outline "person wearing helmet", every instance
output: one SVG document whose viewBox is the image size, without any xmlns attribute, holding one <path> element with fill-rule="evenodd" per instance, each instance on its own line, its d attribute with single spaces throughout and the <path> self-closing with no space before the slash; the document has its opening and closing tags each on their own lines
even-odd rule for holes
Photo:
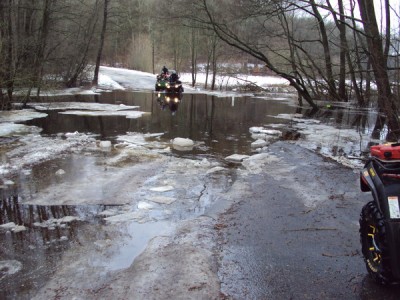
<svg viewBox="0 0 400 300">
<path fill-rule="evenodd" d="M 166 75 L 168 74 L 168 68 L 165 67 L 167 66 L 163 66 L 162 71 L 161 69 L 161 74 Z"/>
<path fill-rule="evenodd" d="M 171 73 L 170 78 L 170 82 L 177 82 L 179 78 L 179 77 L 174 69 Z"/>
</svg>

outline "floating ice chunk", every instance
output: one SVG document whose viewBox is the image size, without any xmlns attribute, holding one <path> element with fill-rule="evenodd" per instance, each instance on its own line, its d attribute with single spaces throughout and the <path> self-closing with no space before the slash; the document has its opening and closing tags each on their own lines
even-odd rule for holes
<svg viewBox="0 0 400 300">
<path fill-rule="evenodd" d="M 176 199 L 171 197 L 157 196 L 149 198 L 148 199 L 148 200 L 153 202 L 161 204 L 165 204 L 169 205 L 176 201 Z"/>
<path fill-rule="evenodd" d="M 4 179 L 3 184 L 7 186 L 8 185 L 14 185 L 15 183 L 11 180 L 5 180 Z"/>
<path fill-rule="evenodd" d="M 144 201 L 140 201 L 138 204 L 138 209 L 149 210 L 153 208 L 155 206 L 149 203 Z"/>
<path fill-rule="evenodd" d="M 103 211 L 98 214 L 99 216 L 108 217 L 113 216 L 119 213 L 115 210 L 106 210 L 104 211 Z"/>
<path fill-rule="evenodd" d="M 143 221 L 145 218 L 144 212 L 142 211 L 133 211 L 135 212 L 130 212 L 116 215 L 105 218 L 106 221 L 112 223 L 116 223 L 128 221 L 133 220 L 139 221 Z"/>
<path fill-rule="evenodd" d="M 32 133 L 38 133 L 42 131 L 42 129 L 38 127 L 34 126 L 29 126 L 21 124 L 7 123 L 1 123 L 0 121 L 0 137 L 3 137 L 16 135 L 20 135 Z"/>
<path fill-rule="evenodd" d="M 255 134 L 263 134 L 277 136 L 281 136 L 281 134 L 282 134 L 280 130 L 272 129 L 266 129 L 262 127 L 250 127 L 249 130 L 250 133 Z"/>
<path fill-rule="evenodd" d="M 73 133 L 68 132 L 64 134 L 66 135 L 64 136 L 69 137 L 73 137 L 79 135 L 79 132 L 77 131 L 76 131 Z"/>
<path fill-rule="evenodd" d="M 99 146 L 102 148 L 111 148 L 111 141 L 100 141 Z"/>
<path fill-rule="evenodd" d="M 172 145 L 175 150 L 182 151 L 189 151 L 193 149 L 194 145 L 194 144 L 193 140 L 184 138 L 178 138 L 180 137 L 173 139 L 172 144 Z"/>
<path fill-rule="evenodd" d="M 215 167 L 211 169 L 206 172 L 208 174 L 210 174 L 225 170 L 225 168 L 218 166 Z"/>
<path fill-rule="evenodd" d="M 0 269 L 2 274 L 7 275 L 11 275 L 16 273 L 22 269 L 22 263 L 16 260 L 4 260 L 0 261 Z"/>
<path fill-rule="evenodd" d="M 52 218 L 43 222 L 36 222 L 32 224 L 36 227 L 47 228 L 49 228 L 49 230 L 54 230 L 57 226 L 59 227 L 63 227 L 63 224 L 72 222 L 73 221 L 78 221 L 82 220 L 78 217 L 70 216 L 65 216 L 65 217 L 58 219 L 56 219 Z"/>
<path fill-rule="evenodd" d="M 63 169 L 59 169 L 59 170 L 55 172 L 55 175 L 60 176 L 64 175 L 66 173 Z"/>
<path fill-rule="evenodd" d="M 11 230 L 16 233 L 21 232 L 26 230 L 26 227 L 22 225 L 18 225 L 16 226 Z"/>
<path fill-rule="evenodd" d="M 245 168 L 253 173 L 258 173 L 264 170 L 266 165 L 270 165 L 270 164 L 279 162 L 281 160 L 276 156 L 271 154 L 265 153 L 260 153 L 247 157 L 249 158 L 243 160 L 242 164 Z"/>
<path fill-rule="evenodd" d="M 225 158 L 225 160 L 229 161 L 234 162 L 240 163 L 241 162 L 245 159 L 249 157 L 248 155 L 232 154 L 234 155 L 231 155 Z"/>
<path fill-rule="evenodd" d="M 174 189 L 174 187 L 172 186 L 162 186 L 158 187 L 150 188 L 151 191 L 160 192 L 164 192 L 169 191 Z"/>
<path fill-rule="evenodd" d="M 64 217 L 60 219 L 59 218 L 59 223 L 69 223 L 73 221 L 76 221 L 81 220 L 77 217 L 71 216 L 66 216 Z"/>
<path fill-rule="evenodd" d="M 7 223 L 0 225 L 0 228 L 9 229 L 15 228 L 16 226 L 17 225 L 13 222 L 8 222 L 10 223 Z"/>
<path fill-rule="evenodd" d="M 47 114 L 38 112 L 32 109 L 23 109 L 21 110 L 1 111 L 0 112 L 0 118 L 1 122 L 22 122 L 31 120 L 39 118 L 43 118 L 47 117 Z"/>
<path fill-rule="evenodd" d="M 260 133 L 265 129 L 262 127 L 250 127 L 249 130 L 250 133 Z"/>
<path fill-rule="evenodd" d="M 255 141 L 256 142 L 251 143 L 251 148 L 259 148 L 263 147 L 267 145 L 267 142 L 265 140 L 259 139 Z"/>
</svg>

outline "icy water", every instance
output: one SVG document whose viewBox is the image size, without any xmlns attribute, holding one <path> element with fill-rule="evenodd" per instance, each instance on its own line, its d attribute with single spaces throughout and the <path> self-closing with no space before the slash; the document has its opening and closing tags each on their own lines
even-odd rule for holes
<svg viewBox="0 0 400 300">
<path fill-rule="evenodd" d="M 96 134 L 98 139 L 115 141 L 116 137 L 130 132 L 149 133 L 163 133 L 161 139 L 168 141 L 177 137 L 187 138 L 204 143 L 191 152 L 173 152 L 175 156 L 207 157 L 219 160 L 234 153 L 243 154 L 251 154 L 250 144 L 253 140 L 248 128 L 255 126 L 263 126 L 272 128 L 279 123 L 281 127 L 290 128 L 291 120 L 274 117 L 280 114 L 311 113 L 307 109 L 301 110 L 294 105 L 290 95 L 282 95 L 286 100 L 276 98 L 264 99 L 252 97 L 219 97 L 201 94 L 184 94 L 178 98 L 167 98 L 164 94 L 117 91 L 94 96 L 67 96 L 45 99 L 44 101 L 59 101 L 92 102 L 138 106 L 138 110 L 148 112 L 138 119 L 128 119 L 124 117 L 109 116 L 97 117 L 60 114 L 56 111 L 48 111 L 48 117 L 27 122 L 24 124 L 37 126 L 43 129 L 42 135 L 52 136 L 59 133 L 74 132 Z M 25 225 L 26 231 L 12 233 L 3 228 L 0 231 L 2 242 L 0 246 L 0 299 L 29 299 L 32 291 L 41 287 L 57 268 L 57 261 L 61 259 L 65 250 L 78 245 L 81 241 L 93 238 L 84 235 L 86 227 L 100 226 L 105 222 L 97 215 L 113 207 L 110 205 L 37 205 L 26 204 L 28 200 L 47 187 L 57 185 L 57 179 L 54 175 L 59 168 L 65 169 L 71 178 L 82 176 L 90 169 L 93 175 L 102 173 L 101 157 L 72 157 L 65 160 L 57 159 L 35 166 L 30 174 L 20 174 L 14 187 L 1 189 L 0 216 L 0 224 L 12 223 Z M 136 255 L 142 251 L 149 239 L 169 227 L 168 220 L 164 220 L 148 225 L 136 224 L 123 229 L 133 237 L 120 252 L 119 258 L 102 262 L 110 270 L 128 267 Z M 319 118 L 327 123 L 339 124 L 345 127 L 365 127 L 365 114 L 353 114 L 341 108 L 335 109 L 329 108 L 320 112 Z M 190 207 L 179 213 L 179 218 L 183 219 L 195 213 L 200 215 L 205 207 Z M 95 187 L 92 192 L 99 197 L 110 192 Z M 99 240 L 107 240 L 106 234 L 100 231 L 94 237 Z M 66 216 L 77 219 L 63 220 Z"/>
<path fill-rule="evenodd" d="M 125 117 L 107 116 L 100 117 L 65 115 L 50 111 L 48 117 L 44 119 L 37 119 L 26 124 L 43 128 L 42 134 L 55 134 L 61 132 L 88 132 L 100 135 L 101 139 L 113 139 L 117 136 L 129 132 L 152 133 L 164 133 L 162 138 L 168 140 L 178 137 L 187 138 L 203 142 L 207 153 L 213 155 L 229 155 L 233 153 L 249 154 L 251 139 L 248 127 L 279 123 L 287 123 L 287 120 L 281 120 L 271 117 L 283 113 L 294 113 L 297 108 L 288 106 L 286 101 L 262 100 L 251 97 L 219 97 L 200 94 L 184 94 L 180 97 L 169 97 L 162 93 L 138 93 L 118 91 L 95 96 L 58 97 L 56 101 L 94 102 L 112 104 L 121 104 L 133 106 L 139 106 L 138 110 L 150 113 L 136 119 L 126 119 Z"/>
</svg>

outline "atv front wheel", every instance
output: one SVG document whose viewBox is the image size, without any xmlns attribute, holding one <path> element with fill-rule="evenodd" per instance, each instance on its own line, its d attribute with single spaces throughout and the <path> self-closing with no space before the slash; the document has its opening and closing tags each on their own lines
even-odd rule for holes
<svg viewBox="0 0 400 300">
<path fill-rule="evenodd" d="M 376 282 L 380 284 L 389 284 L 396 283 L 390 268 L 390 264 L 386 238 L 385 225 L 383 218 L 377 206 L 373 200 L 364 206 L 361 213 L 359 222 L 360 226 L 360 236 L 362 248 L 362 252 L 367 269 L 369 273 Z"/>
</svg>

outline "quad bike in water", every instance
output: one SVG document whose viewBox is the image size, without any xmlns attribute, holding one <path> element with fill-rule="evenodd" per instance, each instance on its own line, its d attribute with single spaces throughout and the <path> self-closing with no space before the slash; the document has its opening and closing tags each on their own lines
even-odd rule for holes
<svg viewBox="0 0 400 300">
<path fill-rule="evenodd" d="M 362 209 L 359 222 L 360 224 L 360 236 L 363 255 L 367 270 L 374 280 L 380 284 L 395 284 L 400 283 L 400 207 L 399 203 L 400 195 L 400 144 L 393 144 L 389 145 L 381 145 L 371 146 L 370 151 L 371 155 L 360 174 L 360 184 L 362 192 L 372 192 L 373 200 L 367 203 Z"/>
<path fill-rule="evenodd" d="M 158 75 L 157 76 L 157 80 L 155 86 L 155 91 L 164 91 L 166 88 L 166 86 L 169 81 L 169 74 L 167 73 L 163 73 Z"/>
<path fill-rule="evenodd" d="M 170 75 L 169 80 L 166 84 L 166 89 L 164 90 L 168 93 L 178 94 L 183 93 L 184 89 L 183 88 L 182 83 L 179 79 L 179 77 L 175 71 L 173 70 L 172 70 Z"/>
<path fill-rule="evenodd" d="M 162 93 L 158 93 L 157 100 L 159 104 L 161 109 L 164 110 L 168 107 L 172 115 L 175 115 L 178 109 L 180 103 L 182 99 L 182 93 L 173 94 L 167 93 L 169 94 Z"/>
</svg>

